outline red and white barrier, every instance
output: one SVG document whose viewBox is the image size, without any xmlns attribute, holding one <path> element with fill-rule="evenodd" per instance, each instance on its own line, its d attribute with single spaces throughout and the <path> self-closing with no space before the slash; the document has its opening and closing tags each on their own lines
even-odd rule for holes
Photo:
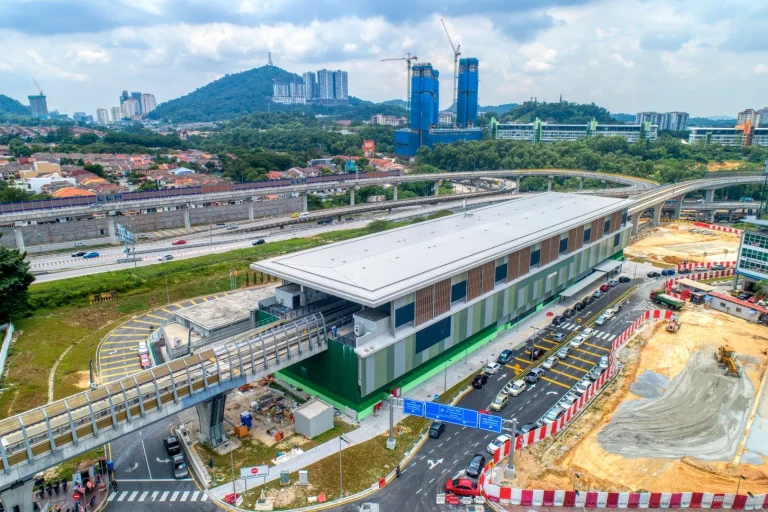
<svg viewBox="0 0 768 512">
<path fill-rule="evenodd" d="M 713 230 L 715 231 L 719 231 L 737 234 L 740 235 L 744 231 L 735 228 L 731 228 L 717 225 L 700 222 L 694 222 L 695 226 Z"/>
<path fill-rule="evenodd" d="M 678 264 L 676 268 L 678 272 L 682 269 L 687 269 L 694 270 L 695 266 L 700 266 L 702 265 L 709 269 L 714 265 L 722 265 L 729 269 L 736 266 L 736 261 L 726 261 L 712 262 L 706 261 L 708 262 L 696 262 L 684 264 Z"/>
<path fill-rule="evenodd" d="M 702 272 L 701 273 L 677 275 L 669 279 L 665 280 L 664 285 L 665 288 L 670 288 L 678 283 L 682 279 L 687 279 L 695 281 L 714 279 L 733 276 L 736 268 L 729 268 L 725 270 Z"/>
</svg>

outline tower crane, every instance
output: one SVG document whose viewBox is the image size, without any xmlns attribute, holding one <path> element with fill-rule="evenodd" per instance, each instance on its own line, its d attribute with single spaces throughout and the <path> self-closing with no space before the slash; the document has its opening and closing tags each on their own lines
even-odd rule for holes
<svg viewBox="0 0 768 512">
<path fill-rule="evenodd" d="M 42 96 L 44 95 L 42 90 L 40 87 L 38 82 L 33 78 L 32 80 L 39 92 L 39 95 Z"/>
<path fill-rule="evenodd" d="M 411 61 L 415 61 L 419 58 L 416 56 L 411 56 L 410 52 L 408 52 L 407 57 L 395 58 L 390 58 L 382 59 L 382 61 L 400 61 L 405 60 L 407 64 L 407 88 L 406 105 L 406 109 L 408 113 L 409 121 L 410 123 L 410 108 L 411 94 L 410 90 L 411 86 Z"/>
<path fill-rule="evenodd" d="M 453 94 L 453 100 L 452 107 L 457 111 L 457 85 L 458 63 L 459 56 L 461 55 L 460 48 L 460 44 L 454 45 L 443 19 L 440 19 L 454 54 Z"/>
</svg>

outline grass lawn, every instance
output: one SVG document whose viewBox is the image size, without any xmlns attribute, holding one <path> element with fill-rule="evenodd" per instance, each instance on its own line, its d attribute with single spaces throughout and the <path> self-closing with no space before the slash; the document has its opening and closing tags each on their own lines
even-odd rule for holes
<svg viewBox="0 0 768 512">
<path fill-rule="evenodd" d="M 270 460 L 276 457 L 277 452 L 289 451 L 295 443 L 303 450 L 306 451 L 327 441 L 351 431 L 356 427 L 338 419 L 334 419 L 334 428 L 310 440 L 298 434 L 287 437 L 280 442 L 273 446 L 267 446 L 259 441 L 248 438 L 242 440 L 242 446 L 233 452 L 232 456 L 234 463 L 237 478 L 239 478 L 239 468 L 260 465 L 272 465 Z M 205 464 L 212 458 L 214 459 L 214 468 L 207 468 L 215 479 L 217 485 L 227 482 L 231 482 L 232 461 L 229 453 L 220 455 L 207 446 L 198 444 L 194 447 Z"/>
<path fill-rule="evenodd" d="M 344 495 L 351 495 L 371 487 L 373 483 L 389 474 L 403 458 L 405 453 L 413 448 L 429 424 L 429 420 L 416 417 L 408 417 L 400 422 L 396 450 L 387 450 L 385 445 L 388 433 L 384 433 L 368 441 L 343 449 L 342 460 Z M 263 486 L 250 490 L 244 494 L 243 508 L 253 507 L 261 494 L 262 488 L 276 497 L 276 509 L 289 509 L 308 505 L 307 497 L 324 493 L 329 501 L 338 498 L 340 489 L 339 470 L 339 456 L 335 454 L 306 467 L 310 484 L 309 488 L 301 488 L 294 485 L 282 488 L 277 480 Z M 292 483 L 299 479 L 297 473 L 291 473 Z"/>
</svg>

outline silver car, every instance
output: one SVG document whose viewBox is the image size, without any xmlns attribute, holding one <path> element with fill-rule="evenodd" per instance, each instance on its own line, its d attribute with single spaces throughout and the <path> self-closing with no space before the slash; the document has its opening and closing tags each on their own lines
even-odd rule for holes
<svg viewBox="0 0 768 512">
<path fill-rule="evenodd" d="M 188 469 L 183 455 L 178 454 L 173 456 L 174 477 L 178 479 L 185 478 L 189 475 Z"/>
</svg>

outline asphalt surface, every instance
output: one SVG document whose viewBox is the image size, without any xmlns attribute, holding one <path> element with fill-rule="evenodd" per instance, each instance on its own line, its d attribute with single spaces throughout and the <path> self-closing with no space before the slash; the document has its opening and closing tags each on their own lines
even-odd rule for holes
<svg viewBox="0 0 768 512">
<path fill-rule="evenodd" d="M 639 317 L 640 312 L 651 306 L 647 298 L 651 280 L 639 279 L 632 283 L 620 285 L 573 317 L 557 327 L 549 327 L 516 346 L 509 344 L 497 347 L 499 352 L 505 349 L 513 350 L 514 358 L 496 374 L 490 377 L 484 388 L 471 390 L 456 406 L 475 410 L 488 409 L 492 400 L 508 382 L 525 373 L 530 367 L 530 342 L 548 352 L 542 359 L 555 353 L 561 344 L 553 341 L 554 333 L 573 335 L 581 331 L 583 326 L 594 320 L 620 295 L 636 284 L 646 283 L 622 303 L 622 311 L 602 326 L 592 326 L 598 332 L 578 349 L 572 348 L 568 357 L 560 362 L 551 370 L 547 370 L 542 378 L 517 397 L 510 396 L 509 404 L 500 412 L 491 412 L 508 420 L 516 419 L 518 426 L 539 420 L 576 384 L 597 364 L 602 356 L 608 354 L 611 342 Z M 439 439 L 429 439 L 406 467 L 401 470 L 401 476 L 376 494 L 358 502 L 331 509 L 346 512 L 357 512 L 362 503 L 378 503 L 380 512 L 401 511 L 423 511 L 458 510 L 448 505 L 442 506 L 436 504 L 436 495 L 443 492 L 447 480 L 465 476 L 465 470 L 472 457 L 477 453 L 483 454 L 488 460 L 493 458 L 485 448 L 498 434 L 450 424 L 446 424 L 446 429 Z M 590 293 L 596 287 L 588 287 Z M 511 424 L 505 424 L 505 428 L 511 428 Z"/>
</svg>

